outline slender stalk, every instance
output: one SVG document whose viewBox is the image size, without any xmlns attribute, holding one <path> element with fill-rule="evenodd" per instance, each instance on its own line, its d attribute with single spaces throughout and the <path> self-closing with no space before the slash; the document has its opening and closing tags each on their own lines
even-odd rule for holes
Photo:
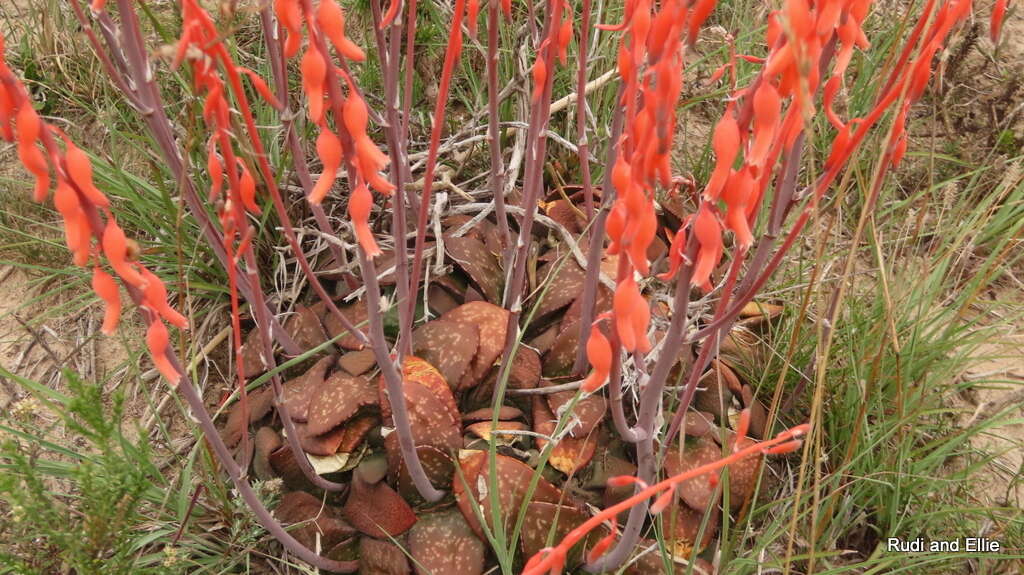
<svg viewBox="0 0 1024 575">
<path fill-rule="evenodd" d="M 595 211 L 591 178 L 589 152 L 589 144 L 586 127 L 586 118 L 587 50 L 590 28 L 591 0 L 582 0 L 581 15 L 578 38 L 577 102 L 576 107 L 578 153 L 584 196 L 586 217 L 588 222 L 594 218 Z"/>
<path fill-rule="evenodd" d="M 505 206 L 504 187 L 504 169 L 502 157 L 500 132 L 498 72 L 499 12 L 499 0 L 490 0 L 488 7 L 487 72 L 488 100 L 488 134 L 491 172 L 490 181 L 495 204 L 495 213 L 501 242 L 506 254 L 511 250 L 511 238 Z M 508 261 L 507 254 L 501 261 Z"/>
</svg>

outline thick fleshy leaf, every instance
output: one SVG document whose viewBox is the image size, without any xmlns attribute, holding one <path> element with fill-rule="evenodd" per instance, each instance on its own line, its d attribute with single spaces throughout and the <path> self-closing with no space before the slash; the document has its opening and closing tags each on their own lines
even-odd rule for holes
<svg viewBox="0 0 1024 575">
<path fill-rule="evenodd" d="M 333 338 L 344 332 L 345 335 L 335 342 L 337 346 L 347 350 L 359 350 L 363 348 L 358 339 L 353 334 L 348 334 L 340 320 L 332 313 L 328 311 L 322 321 L 328 336 Z M 368 319 L 368 312 L 364 301 L 360 300 L 349 305 L 344 306 L 338 305 L 340 313 L 356 328 L 366 332 L 365 325 L 361 325 Z"/>
<path fill-rule="evenodd" d="M 496 430 L 492 432 L 492 421 L 480 421 L 466 426 L 466 431 L 487 442 L 490 442 L 493 435 L 499 445 L 511 445 L 524 438 L 523 435 L 516 433 L 503 433 L 507 431 L 516 432 L 520 432 L 528 429 L 525 423 L 517 421 L 498 421 L 495 426 Z"/>
<path fill-rule="evenodd" d="M 229 447 L 233 447 L 239 443 L 243 435 L 248 432 L 248 425 L 257 422 L 269 413 L 273 405 L 273 390 L 268 387 L 248 393 L 247 398 L 247 404 L 249 412 L 249 417 L 245 419 L 242 408 L 242 404 L 239 400 L 232 407 L 227 420 L 221 432 L 221 437 Z"/>
<path fill-rule="evenodd" d="M 572 506 L 555 503 L 534 501 L 528 504 L 520 539 L 524 557 L 531 557 L 544 548 L 559 542 L 571 531 L 590 518 L 588 514 Z M 584 551 L 608 533 L 607 528 L 601 527 L 590 533 L 570 550 L 567 563 L 576 564 L 582 559 Z M 552 537 L 549 544 L 549 536 L 553 533 Z"/>
<path fill-rule="evenodd" d="M 359 574 L 364 575 L 406 575 L 410 573 L 410 568 L 405 552 L 392 542 L 379 540 L 368 537 L 361 537 L 359 544 Z"/>
<path fill-rule="evenodd" d="M 351 418 L 361 410 L 371 409 L 375 410 L 379 409 L 379 396 L 377 387 L 371 380 L 361 377 L 353 377 L 340 370 L 330 375 L 313 394 L 309 404 L 307 424 L 309 433 L 315 435 L 325 433 Z"/>
<path fill-rule="evenodd" d="M 479 575 L 483 572 L 486 550 L 484 543 L 476 536 L 463 517 L 457 510 L 450 510 L 421 515 L 408 536 L 408 550 L 413 559 L 414 571 L 420 575 L 440 574 L 449 575 Z"/>
<path fill-rule="evenodd" d="M 375 414 L 366 414 L 362 415 L 358 415 L 350 420 L 345 425 L 345 432 L 341 442 L 338 447 L 338 452 L 352 453 L 362 444 L 366 437 L 371 431 L 379 426 L 380 422 L 379 416 Z"/>
<path fill-rule="evenodd" d="M 361 376 L 376 366 L 376 360 L 374 352 L 368 349 L 363 350 L 353 351 L 344 354 L 337 360 L 337 366 L 353 376 Z"/>
<path fill-rule="evenodd" d="M 461 478 L 457 469 L 453 482 L 453 489 L 459 509 L 470 526 L 479 537 L 483 537 L 482 529 L 473 509 L 474 500 L 488 525 L 495 528 L 496 522 L 487 490 L 494 489 L 498 496 L 499 517 L 506 530 L 511 529 L 522 504 L 535 471 L 523 463 L 513 458 L 498 454 L 495 461 L 497 477 L 492 480 L 489 473 L 488 453 L 484 451 L 469 451 L 460 455 Z M 555 503 L 559 501 L 561 494 L 559 490 L 547 480 L 540 478 L 533 494 L 532 501 Z"/>
<path fill-rule="evenodd" d="M 538 289 L 543 290 L 546 283 L 546 291 L 543 291 L 543 298 L 534 314 L 534 318 L 540 319 L 571 304 L 582 292 L 585 278 L 585 272 L 573 259 L 562 262 L 556 261 L 549 262 L 537 270 Z M 537 291 L 539 298 L 541 291 Z"/>
<path fill-rule="evenodd" d="M 341 426 L 336 427 L 321 434 L 315 434 L 310 431 L 307 423 L 295 423 L 296 432 L 297 432 L 302 449 L 308 454 L 320 456 L 329 456 L 337 453 L 345 433 L 345 428 Z"/>
<path fill-rule="evenodd" d="M 760 439 L 764 437 L 765 428 L 767 424 L 767 409 L 763 403 L 754 397 L 753 390 L 750 385 L 743 385 L 741 392 L 741 400 L 744 408 L 750 408 L 750 425 L 748 435 L 754 438 Z"/>
<path fill-rule="evenodd" d="M 242 362 L 242 375 L 245 379 L 249 379 L 258 375 L 266 371 L 268 365 L 263 353 L 263 348 L 261 336 L 258 329 L 252 329 L 247 335 L 241 348 Z"/>
<path fill-rule="evenodd" d="M 492 254 L 484 243 L 477 239 L 467 236 L 460 237 L 446 236 L 444 242 L 446 252 L 466 273 L 480 290 L 486 299 L 491 302 L 498 302 L 500 298 L 501 286 L 503 274 L 497 258 Z"/>
<path fill-rule="evenodd" d="M 449 386 L 455 389 L 462 378 L 469 370 L 473 359 L 477 354 L 479 343 L 479 333 L 477 328 L 469 324 L 444 320 L 434 320 L 420 326 L 413 334 L 413 353 L 437 368 Z"/>
<path fill-rule="evenodd" d="M 322 302 L 310 307 L 297 304 L 295 314 L 289 317 L 284 324 L 285 329 L 302 351 L 307 351 L 326 341 L 327 336 L 321 321 L 326 307 Z"/>
<path fill-rule="evenodd" d="M 274 451 L 270 453 L 269 459 L 270 465 L 275 475 L 281 478 L 286 486 L 290 489 L 295 490 L 308 490 L 314 487 L 304 474 L 296 461 L 289 445 L 285 444 Z"/>
<path fill-rule="evenodd" d="M 256 476 L 262 480 L 269 480 L 276 476 L 276 475 L 270 463 L 270 454 L 282 446 L 282 439 L 276 430 L 266 426 L 260 428 L 255 435 L 254 443 L 255 445 L 255 453 L 253 461 L 253 469 Z"/>
<path fill-rule="evenodd" d="M 668 541 L 669 547 L 669 552 L 677 558 L 688 560 L 695 544 L 704 518 L 705 510 L 695 510 L 684 504 L 672 505 L 672 506 L 662 514 L 666 529 L 671 529 L 674 536 Z M 717 532 L 720 516 L 720 509 L 718 505 L 711 505 L 710 516 L 701 539 L 698 552 L 706 546 Z"/>
<path fill-rule="evenodd" d="M 408 501 L 416 505 L 425 503 L 414 484 L 409 474 L 400 450 L 397 436 L 393 433 L 385 438 L 389 474 L 399 493 Z M 432 485 L 439 489 L 448 490 L 454 468 L 453 458 L 440 449 L 425 445 L 415 448 L 425 473 Z"/>
<path fill-rule="evenodd" d="M 302 524 L 288 531 L 306 547 L 315 548 L 318 535 L 320 545 L 325 548 L 331 548 L 345 539 L 354 535 L 356 531 L 342 518 L 338 509 L 325 503 L 320 499 L 304 491 L 292 491 L 283 495 L 279 504 L 274 510 L 274 515 L 283 523 L 287 525 Z"/>
<path fill-rule="evenodd" d="M 694 395 L 693 402 L 694 409 L 699 411 L 712 413 L 717 421 L 721 422 L 728 413 L 728 409 L 731 403 L 733 395 L 726 380 L 731 372 L 717 369 L 714 365 L 702 375 L 698 383 L 698 387 Z"/>
<path fill-rule="evenodd" d="M 384 538 L 396 536 L 408 531 L 416 521 L 416 517 L 412 510 L 402 497 L 383 482 L 367 484 L 358 474 L 354 474 L 349 495 L 342 511 L 348 522 L 360 532 L 371 537 Z"/>
<path fill-rule="evenodd" d="M 692 445 L 687 443 L 681 453 L 678 447 L 671 448 L 665 459 L 664 470 L 666 476 L 673 476 L 719 460 L 722 456 L 721 448 L 708 438 L 699 438 Z M 699 476 L 682 482 L 678 484 L 677 491 L 685 503 L 693 509 L 701 511 L 707 508 L 713 497 L 718 473 L 712 473 Z"/>
<path fill-rule="evenodd" d="M 478 351 L 471 364 L 471 368 L 460 381 L 457 389 L 463 390 L 474 386 L 484 378 L 495 362 L 500 356 L 504 348 L 509 318 L 509 312 L 501 307 L 485 302 L 473 302 L 464 304 L 442 316 L 442 319 L 475 326 L 478 331 Z"/>
<path fill-rule="evenodd" d="M 437 370 L 422 360 L 414 357 L 407 357 L 403 365 L 403 387 L 412 435 L 417 445 L 426 445 L 436 447 L 446 452 L 457 450 L 461 445 L 461 426 L 460 415 L 451 391 Z M 378 389 L 381 402 L 381 412 L 385 419 L 391 418 L 391 407 L 385 384 L 382 377 Z"/>
<path fill-rule="evenodd" d="M 333 358 L 325 356 L 303 374 L 285 383 L 283 387 L 283 400 L 290 417 L 295 421 L 304 422 L 308 419 L 308 410 L 311 399 L 315 392 L 323 385 L 327 371 L 334 362 Z"/>
<path fill-rule="evenodd" d="M 763 457 L 761 453 L 733 463 L 728 466 L 729 479 L 730 507 L 735 510 L 743 507 L 752 495 L 756 484 L 758 474 Z M 735 449 L 743 449 L 757 442 L 751 439 L 744 437 L 737 439 Z"/>
<path fill-rule="evenodd" d="M 430 311 L 437 315 L 442 315 L 456 308 L 461 302 L 447 289 L 432 282 L 428 288 L 427 300 Z"/>
<path fill-rule="evenodd" d="M 493 412 L 492 408 L 481 408 L 462 415 L 462 422 L 490 421 L 493 416 Z M 501 421 L 508 421 L 522 418 L 524 414 L 521 410 L 515 407 L 502 405 L 499 409 L 498 419 Z"/>
<path fill-rule="evenodd" d="M 542 374 L 542 367 L 539 353 L 534 349 L 528 346 L 520 345 L 517 350 L 511 364 L 508 383 L 508 387 L 512 389 L 531 389 L 535 388 L 539 385 Z"/>
<path fill-rule="evenodd" d="M 546 354 L 543 361 L 543 377 L 554 378 L 569 374 L 575 361 L 577 350 L 580 345 L 579 322 L 578 320 L 559 328 L 559 332 Z"/>
<path fill-rule="evenodd" d="M 607 409 L 607 401 L 603 395 L 589 395 L 576 402 L 570 413 L 579 419 L 579 424 L 569 428 L 569 436 L 575 438 L 581 438 L 589 436 L 604 419 Z M 563 391 L 547 395 L 547 404 L 553 414 L 557 415 L 562 408 L 568 409 L 568 405 L 576 394 L 576 391 Z"/>
<path fill-rule="evenodd" d="M 561 438 L 552 449 L 548 461 L 551 466 L 565 474 L 570 475 L 575 473 L 589 463 L 595 452 L 598 443 L 596 433 L 576 438 L 569 436 Z M 533 410 L 534 432 L 549 436 L 553 434 L 556 428 L 557 420 L 545 401 L 537 396 L 533 397 Z M 539 449 L 543 449 L 549 442 L 537 436 L 535 440 Z"/>
</svg>

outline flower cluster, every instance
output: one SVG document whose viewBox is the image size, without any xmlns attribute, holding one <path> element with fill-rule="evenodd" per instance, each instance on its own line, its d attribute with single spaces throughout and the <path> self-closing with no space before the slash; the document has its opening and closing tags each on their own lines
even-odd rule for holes
<svg viewBox="0 0 1024 575">
<path fill-rule="evenodd" d="M 170 383 L 176 384 L 181 377 L 166 355 L 170 335 L 164 321 L 183 330 L 188 327 L 188 319 L 168 305 L 166 289 L 162 281 L 139 261 L 140 250 L 137 244 L 126 236 L 110 209 L 110 200 L 94 183 L 92 163 L 87 154 L 79 148 L 58 128 L 45 122 L 34 109 L 27 90 L 5 62 L 3 40 L 0 36 L 0 137 L 9 142 L 17 142 L 18 158 L 35 179 L 34 200 L 41 203 L 46 201 L 52 188 L 54 206 L 63 220 L 66 245 L 72 253 L 75 266 L 93 266 L 92 287 L 106 305 L 102 332 L 109 335 L 115 331 L 120 320 L 121 306 L 119 288 L 112 274 L 104 270 L 104 260 L 121 282 L 138 293 L 137 302 L 151 313 L 146 341 L 156 367 Z"/>
<path fill-rule="evenodd" d="M 310 202 L 319 205 L 330 191 L 343 163 L 349 161 L 352 178 L 348 209 L 357 240 L 367 257 L 373 257 L 381 253 L 370 229 L 369 218 L 373 204 L 371 188 L 386 196 L 394 191 L 394 185 L 380 173 L 391 161 L 372 140 L 367 133 L 369 110 L 344 62 L 363 62 L 365 53 L 348 38 L 345 32 L 345 15 L 335 0 L 322 0 L 315 10 L 309 0 L 276 0 L 274 4 L 275 13 L 286 32 L 284 53 L 286 58 L 295 57 L 302 48 L 304 24 L 308 38 L 300 63 L 302 86 L 308 106 L 308 117 L 320 129 L 315 148 L 324 168 L 309 197 Z M 386 14 L 385 21 L 391 21 L 397 14 L 398 4 L 396 0 Z M 328 41 L 344 65 L 336 66 L 328 51 Z M 342 93 L 342 78 L 347 89 Z M 328 118 L 333 118 L 333 129 Z"/>
</svg>

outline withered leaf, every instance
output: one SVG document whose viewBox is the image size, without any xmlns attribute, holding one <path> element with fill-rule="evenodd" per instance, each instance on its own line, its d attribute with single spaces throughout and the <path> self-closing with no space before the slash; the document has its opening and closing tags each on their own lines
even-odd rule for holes
<svg viewBox="0 0 1024 575">
<path fill-rule="evenodd" d="M 330 357 L 323 357 L 303 374 L 283 384 L 283 399 L 284 405 L 292 420 L 302 422 L 307 421 L 309 404 L 313 395 L 323 384 L 328 369 L 334 363 L 334 359 Z"/>
<path fill-rule="evenodd" d="M 587 435 L 576 438 L 569 436 L 561 438 L 552 448 L 549 458 L 549 464 L 554 468 L 567 475 L 573 474 L 588 464 L 594 455 L 597 445 L 597 439 L 596 434 L 592 433 Z M 554 415 L 545 401 L 537 396 L 533 396 L 533 411 L 534 431 L 539 434 L 550 436 L 555 432 L 557 423 Z M 548 441 L 536 436 L 535 440 L 539 449 L 544 449 Z"/>
<path fill-rule="evenodd" d="M 434 366 L 441 374 L 452 389 L 456 389 L 462 377 L 469 371 L 470 365 L 478 350 L 479 340 L 478 328 L 469 324 L 444 320 L 436 320 L 425 323 L 414 331 L 412 345 L 414 354 Z"/>
<path fill-rule="evenodd" d="M 421 516 L 408 535 L 409 552 L 413 559 L 414 571 L 421 575 L 439 574 L 452 575 L 479 575 L 483 572 L 486 550 L 484 543 L 475 535 L 461 514 L 457 510 L 451 509 Z"/>
<path fill-rule="evenodd" d="M 412 510 L 402 497 L 383 482 L 368 484 L 358 474 L 354 474 L 349 495 L 342 510 L 345 517 L 353 527 L 362 533 L 373 537 L 382 538 L 397 536 L 409 530 L 416 521 L 416 517 Z"/>
<path fill-rule="evenodd" d="M 320 387 L 313 392 L 308 409 L 308 433 L 315 435 L 325 433 L 353 417 L 358 411 L 369 408 L 379 408 L 379 396 L 377 387 L 370 379 L 355 377 L 341 371 L 336 371 L 328 377 Z"/>
</svg>

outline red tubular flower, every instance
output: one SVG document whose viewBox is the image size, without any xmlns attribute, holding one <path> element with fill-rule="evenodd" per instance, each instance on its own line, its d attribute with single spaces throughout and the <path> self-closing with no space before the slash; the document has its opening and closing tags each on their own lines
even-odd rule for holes
<svg viewBox="0 0 1024 575">
<path fill-rule="evenodd" d="M 596 321 L 592 326 L 586 346 L 587 356 L 593 370 L 580 387 L 587 393 L 592 393 L 606 383 L 612 366 L 612 351 L 610 343 L 598 327 Z"/>
<path fill-rule="evenodd" d="M 754 177 L 750 167 L 745 167 L 738 171 L 733 171 L 723 192 L 722 197 L 727 206 L 726 219 L 725 223 L 727 228 L 734 232 L 738 246 L 744 248 L 752 246 L 753 240 L 747 216 L 747 208 L 752 196 L 754 184 Z"/>
<path fill-rule="evenodd" d="M 669 264 L 669 269 L 664 273 L 657 276 L 661 281 L 667 281 L 676 275 L 685 258 L 685 254 L 687 239 L 685 224 L 678 229 L 674 235 L 668 252 Z"/>
<path fill-rule="evenodd" d="M 730 173 L 734 161 L 739 152 L 740 140 L 740 134 L 738 124 L 729 106 L 715 128 L 712 138 L 712 148 L 715 154 L 716 160 L 715 166 L 711 176 L 708 181 L 703 195 L 706 200 L 713 201 L 717 199 Z"/>
<path fill-rule="evenodd" d="M 996 0 L 992 9 L 990 23 L 990 39 L 994 44 L 998 44 L 1001 32 L 1003 22 L 1007 8 L 1008 0 Z"/>
<path fill-rule="evenodd" d="M 342 161 L 342 148 L 340 140 L 335 134 L 324 126 L 317 138 L 316 146 L 318 155 L 323 165 L 323 170 L 309 197 L 309 201 L 314 204 L 320 204 L 333 185 Z"/>
<path fill-rule="evenodd" d="M 547 74 L 547 67 L 543 57 L 539 55 L 536 60 L 531 70 L 533 84 L 533 88 L 531 98 L 531 103 L 536 104 L 540 99 L 544 92 Z"/>
<path fill-rule="evenodd" d="M 711 290 L 710 277 L 711 273 L 718 264 L 722 256 L 723 246 L 721 235 L 721 227 L 716 217 L 712 212 L 708 203 L 704 201 L 700 208 L 694 223 L 694 232 L 700 245 L 691 281 L 692 285 L 698 286 L 707 291 Z"/>
<path fill-rule="evenodd" d="M 58 178 L 54 194 L 54 206 L 62 216 L 64 223 L 66 244 L 73 255 L 74 264 L 78 266 L 85 266 L 88 262 L 90 255 L 91 240 L 92 236 L 86 216 L 82 210 L 76 191 L 62 178 Z"/>
<path fill-rule="evenodd" d="M 401 5 L 401 0 L 393 0 L 383 17 L 380 25 L 380 29 L 384 29 L 390 26 L 393 22 L 398 13 L 398 10 Z"/>
<path fill-rule="evenodd" d="M 468 0 L 466 10 L 466 19 L 467 27 L 472 37 L 476 37 L 477 31 L 478 18 L 480 7 L 480 0 Z"/>
<path fill-rule="evenodd" d="M 647 302 L 643 297 L 635 280 L 631 273 L 617 285 L 613 299 L 613 308 L 616 332 L 623 347 L 627 352 L 639 351 L 643 352 L 649 349 L 649 341 L 646 333 L 650 318 L 650 310 Z"/>
<path fill-rule="evenodd" d="M 140 267 L 141 275 L 146 279 L 146 285 L 144 291 L 145 301 L 145 305 L 157 313 L 165 320 L 169 323 L 181 329 L 187 329 L 188 325 L 187 318 L 172 308 L 167 302 L 167 291 L 162 281 L 154 274 L 144 267 Z"/>
<path fill-rule="evenodd" d="M 110 217 L 106 224 L 102 239 L 103 250 L 111 266 L 124 281 L 140 289 L 145 288 L 145 280 L 135 269 L 129 261 L 128 256 L 128 246 L 127 239 L 123 231 L 117 224 L 113 217 Z"/>
<path fill-rule="evenodd" d="M 30 103 L 26 101 L 21 105 L 16 118 L 16 127 L 18 144 L 17 151 L 20 161 L 35 179 L 35 189 L 33 197 L 35 201 L 41 202 L 45 201 L 50 185 L 49 169 L 44 155 L 35 143 L 39 140 L 42 122 Z"/>
<path fill-rule="evenodd" d="M 775 139 L 778 129 L 780 118 L 781 99 L 778 92 L 769 80 L 764 79 L 753 96 L 753 140 L 747 158 L 747 163 L 756 168 L 763 166 L 771 146 Z"/>
<path fill-rule="evenodd" d="M 563 19 L 560 27 L 557 40 L 558 40 L 558 57 L 560 62 L 563 66 L 566 65 L 569 44 L 572 38 L 573 32 L 572 22 L 570 16 Z M 472 1 L 469 5 L 472 6 Z"/>
<path fill-rule="evenodd" d="M 327 65 L 324 57 L 314 44 L 310 44 L 307 49 L 301 61 L 301 73 L 304 93 L 306 93 L 309 105 L 309 118 L 318 125 L 324 123 L 324 101 L 325 95 L 324 84 L 326 76 Z"/>
<path fill-rule="evenodd" d="M 363 182 L 359 182 L 351 193 L 348 206 L 348 213 L 353 225 L 358 243 L 363 250 L 367 258 L 373 258 L 381 253 L 368 222 L 373 203 L 372 194 Z"/>
<path fill-rule="evenodd" d="M 605 554 L 614 542 L 618 535 L 617 518 L 613 517 L 612 520 L 612 527 L 609 533 L 595 544 L 587 554 L 587 563 L 593 563 Z"/>
<path fill-rule="evenodd" d="M 258 215 L 262 212 L 256 201 L 256 182 L 252 174 L 245 164 L 239 159 L 240 174 L 239 179 L 239 194 L 246 210 L 251 213 Z"/>
<path fill-rule="evenodd" d="M 211 203 L 217 200 L 222 192 L 224 174 L 223 169 L 223 165 L 217 153 L 215 137 L 211 137 L 208 142 L 207 147 L 208 151 L 207 160 L 207 168 L 210 180 L 210 189 L 208 197 Z"/>
<path fill-rule="evenodd" d="M 606 251 L 607 254 L 612 255 L 619 253 L 622 243 L 622 236 L 626 225 L 627 211 L 624 201 L 618 198 L 613 204 L 606 221 L 606 233 L 611 241 Z"/>
<path fill-rule="evenodd" d="M 99 207 L 110 207 L 109 199 L 93 184 L 93 173 L 91 162 L 86 153 L 69 141 L 67 141 L 67 149 L 65 153 L 65 161 L 70 179 L 89 201 Z"/>
<path fill-rule="evenodd" d="M 628 255 L 632 264 L 642 276 L 647 276 L 650 272 L 647 252 L 657 232 L 657 217 L 655 213 L 653 201 L 649 198 L 644 198 L 644 208 L 632 222 L 629 228 Z"/>
<path fill-rule="evenodd" d="M 146 340 L 147 345 L 153 359 L 154 365 L 164 378 L 172 385 L 176 385 L 180 380 L 180 374 L 174 367 L 167 357 L 166 350 L 169 344 L 169 335 L 167 330 L 163 323 L 158 319 L 154 319 L 150 324 L 147 331 Z"/>
<path fill-rule="evenodd" d="M 285 41 L 284 52 L 286 58 L 292 58 L 297 54 L 301 46 L 302 38 L 302 12 L 298 0 L 275 0 L 274 5 L 275 14 L 280 22 L 287 32 Z"/>
<path fill-rule="evenodd" d="M 687 43 L 691 46 L 695 44 L 696 38 L 700 28 L 712 11 L 717 3 L 717 0 L 697 0 L 689 14 Z"/>
<path fill-rule="evenodd" d="M 316 18 L 322 32 L 327 36 L 338 53 L 349 60 L 360 62 L 365 61 L 365 54 L 362 49 L 348 38 L 345 33 L 345 20 L 343 10 L 335 0 L 322 0 L 317 11 Z M 394 5 L 397 6 L 399 0 L 395 0 Z"/>
<path fill-rule="evenodd" d="M 93 271 L 93 275 L 91 284 L 93 289 L 105 303 L 105 307 L 104 320 L 101 328 L 101 332 L 106 335 L 112 335 L 116 329 L 119 322 L 121 310 L 121 301 L 118 287 L 114 278 L 102 270 L 100 267 L 96 266 Z"/>
</svg>

